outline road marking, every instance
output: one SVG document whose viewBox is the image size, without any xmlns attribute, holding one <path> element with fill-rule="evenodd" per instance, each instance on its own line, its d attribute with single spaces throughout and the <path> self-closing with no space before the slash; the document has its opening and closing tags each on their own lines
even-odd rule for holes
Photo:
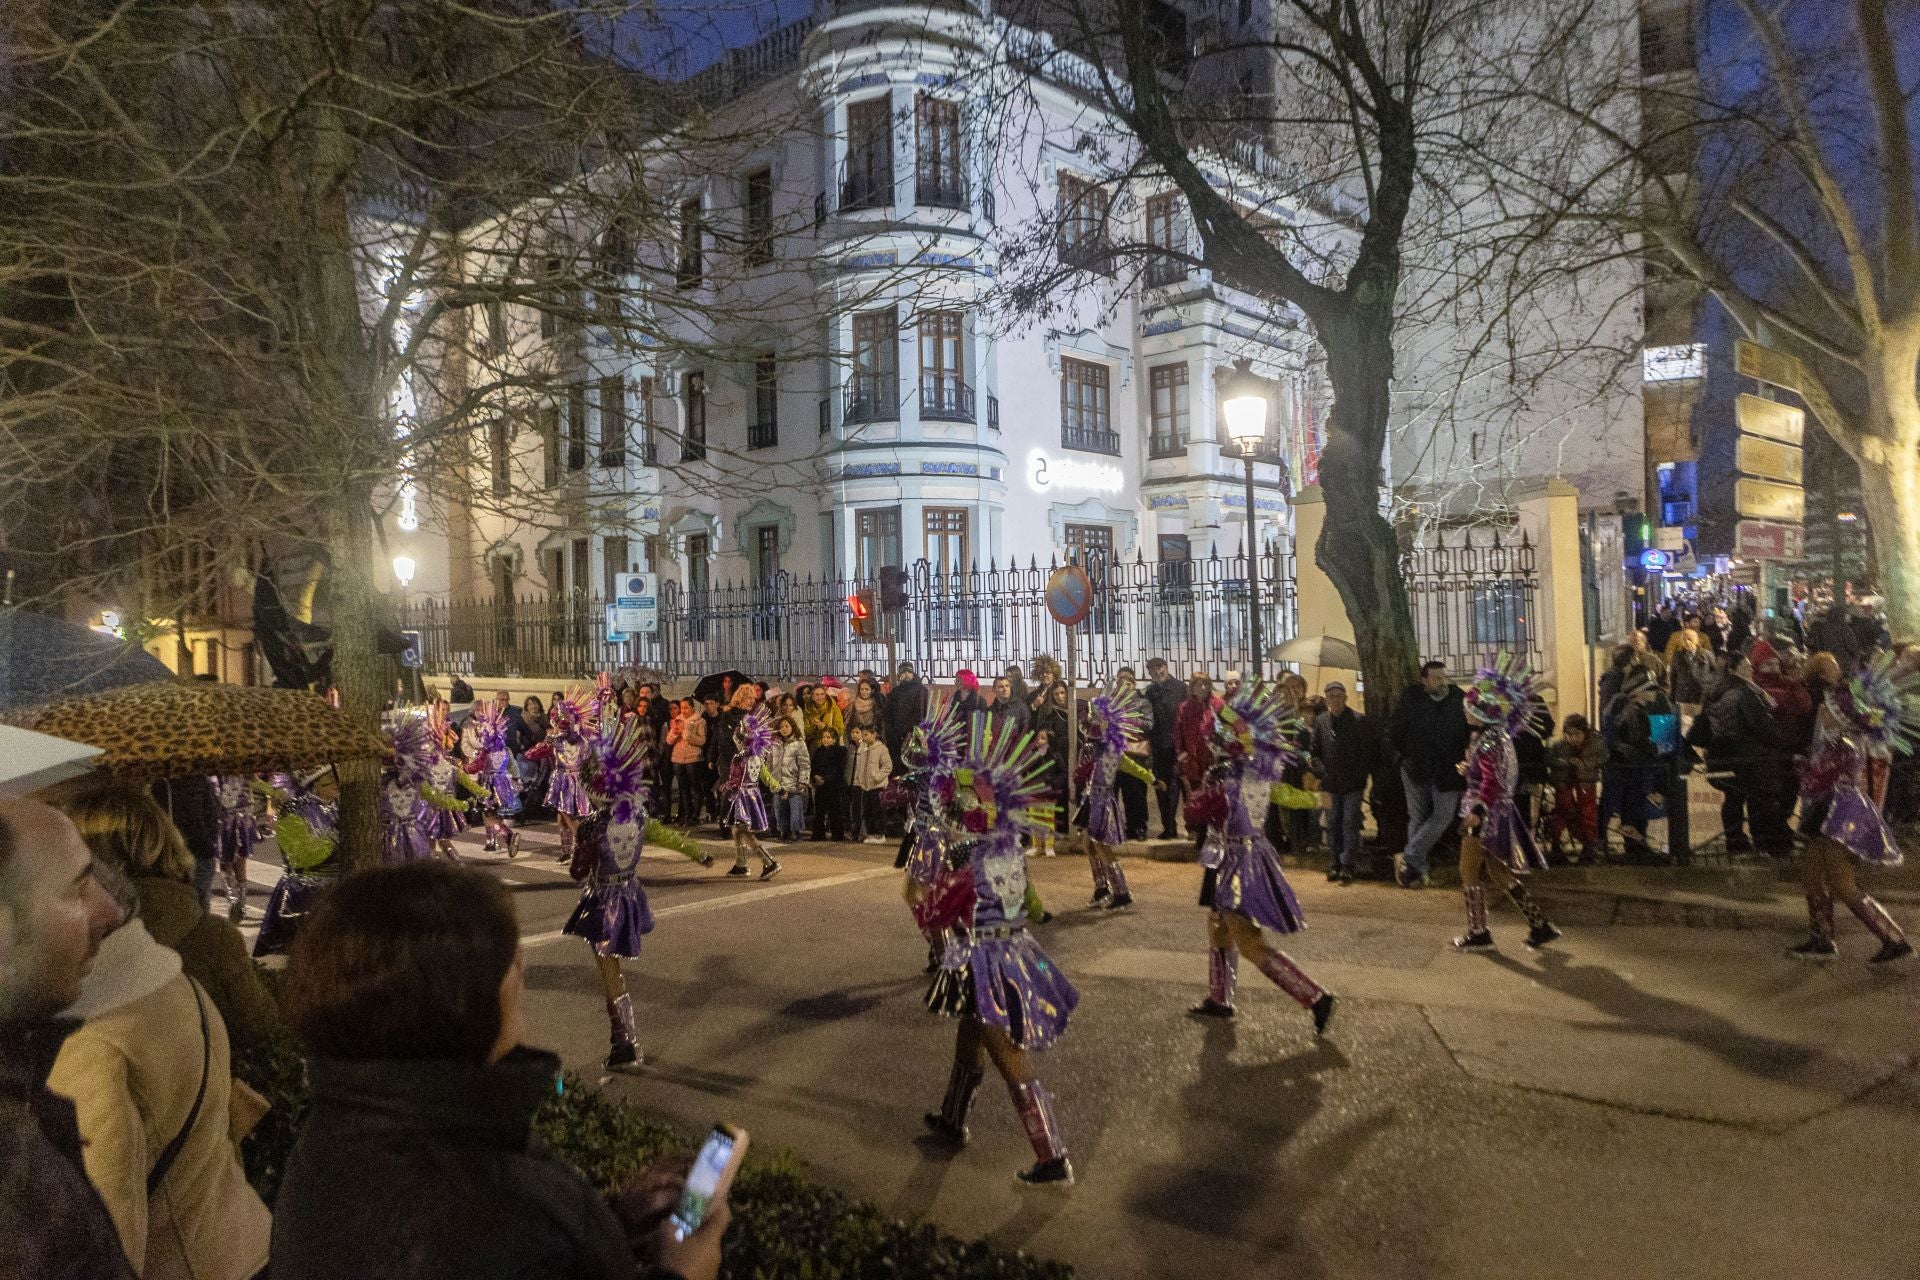
<svg viewBox="0 0 1920 1280">
<path fill-rule="evenodd" d="M 828 888 L 898 874 L 891 866 L 757 888 L 745 893 L 679 904 L 659 909 L 654 914 L 656 920 L 669 917 L 724 909 L 815 890 Z M 522 938 L 522 946 L 528 948 L 541 945 L 569 936 L 561 929 Z"/>
</svg>

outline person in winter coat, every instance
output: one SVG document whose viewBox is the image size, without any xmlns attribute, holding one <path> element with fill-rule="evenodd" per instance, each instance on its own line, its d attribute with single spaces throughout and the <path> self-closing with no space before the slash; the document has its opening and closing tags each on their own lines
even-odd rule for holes
<svg viewBox="0 0 1920 1280">
<path fill-rule="evenodd" d="M 768 771 L 773 777 L 774 804 L 773 809 L 774 827 L 781 840 L 799 840 L 806 834 L 806 804 L 811 785 L 811 763 L 806 744 L 796 730 L 792 719 L 783 717 L 775 723 L 776 742 L 766 762 Z"/>
<path fill-rule="evenodd" d="M 846 728 L 860 727 L 877 733 L 881 730 L 885 698 L 876 679 L 864 673 L 858 680 L 853 694 L 845 711 Z M 837 736 L 837 742 L 843 746 L 846 734 L 842 733 Z"/>
<path fill-rule="evenodd" d="M 1704 636 L 1697 629 L 1689 628 L 1674 633 L 1667 654 L 1668 692 L 1682 714 L 1690 719 L 1699 714 L 1704 698 L 1705 685 L 1712 672 L 1712 652 Z"/>
<path fill-rule="evenodd" d="M 109 1210 L 87 1174 L 74 1102 L 48 1088 L 48 1074 L 65 1042 L 80 1027 L 77 1019 L 61 1014 L 81 996 L 83 979 L 107 935 L 125 920 L 125 910 L 92 873 L 91 854 L 69 820 L 51 807 L 36 802 L 0 801 L 0 1184 L 0 1276 L 56 1280 L 135 1280 Z"/>
<path fill-rule="evenodd" d="M 681 704 L 683 711 L 673 731 L 676 735 L 670 750 L 670 759 L 678 800 L 677 820 L 685 827 L 699 822 L 705 807 L 705 797 L 703 783 L 703 763 L 707 750 L 709 722 L 697 703 L 689 697 Z"/>
<path fill-rule="evenodd" d="M 1326 709 L 1312 721 L 1311 767 L 1330 799 L 1326 842 L 1329 854 L 1327 880 L 1345 885 L 1352 882 L 1361 847 L 1363 803 L 1368 780 L 1377 761 L 1379 746 L 1377 729 L 1372 721 L 1348 705 L 1345 685 L 1336 681 L 1325 684 Z"/>
<path fill-rule="evenodd" d="M 238 1052 L 279 1038 L 284 1030 L 276 1004 L 262 982 L 240 930 L 225 918 L 202 910 L 192 883 L 194 862 L 177 830 L 151 795 L 125 786 L 93 786 L 63 801 L 62 807 L 97 860 L 128 879 L 138 897 L 138 915 L 155 941 L 179 954 L 184 972 L 205 991 L 226 1024 L 233 1049 Z"/>
<path fill-rule="evenodd" d="M 882 741 L 890 760 L 899 760 L 903 746 L 913 731 L 926 716 L 929 699 L 928 689 L 918 678 L 914 667 L 909 663 L 900 663 L 892 690 L 888 695 L 882 716 Z"/>
<path fill-rule="evenodd" d="M 1822 616 L 1807 628 L 1807 642 L 1810 650 L 1828 652 L 1834 655 L 1845 677 L 1856 670 L 1864 655 L 1857 634 L 1851 625 L 1844 604 L 1836 600 Z"/>
<path fill-rule="evenodd" d="M 1008 734 L 1016 736 L 1027 731 L 1032 715 L 1031 710 L 1024 701 L 1015 695 L 1012 684 L 1008 677 L 1003 676 L 995 680 L 993 687 L 993 699 L 987 711 L 996 736 Z"/>
<path fill-rule="evenodd" d="M 558 1092 L 560 1065 L 556 1055 L 521 1045 L 524 979 L 513 907 L 505 887 L 475 872 L 442 863 L 418 862 L 357 873 L 329 890 L 301 933 L 286 971 L 285 996 L 291 1022 L 308 1056 L 312 1106 L 287 1162 L 273 1226 L 273 1280 L 500 1280 L 563 1276 L 573 1280 L 715 1280 L 730 1215 L 723 1186 L 698 1231 L 676 1242 L 664 1220 L 684 1178 L 645 1173 L 611 1201 L 532 1141 L 535 1113 Z"/>
<path fill-rule="evenodd" d="M 817 841 L 825 840 L 842 841 L 847 835 L 847 780 L 849 765 L 848 750 L 829 729 L 820 745 L 812 750 L 810 762 L 813 788 L 813 838 Z M 857 731 L 870 734 L 875 731 L 855 727 Z"/>
<path fill-rule="evenodd" d="M 73 1101 L 87 1175 L 109 1210 L 127 1260 L 146 1279 L 249 1280 L 267 1265 L 271 1215 L 247 1181 L 233 1139 L 233 1080 L 227 1029 L 219 1010 L 201 987 L 183 973 L 180 954 L 159 944 L 136 917 L 107 937 L 68 1014 L 83 1022 L 61 1046 L 46 1081 L 49 1089 Z"/>
<path fill-rule="evenodd" d="M 1554 808 L 1548 820 L 1547 834 L 1552 855 L 1559 856 L 1561 834 L 1571 831 L 1580 848 L 1573 862 L 1597 857 L 1598 827 L 1597 792 L 1608 760 L 1608 746 L 1583 715 L 1575 713 L 1564 718 L 1561 735 L 1548 745 L 1548 778 L 1554 789 Z"/>
<path fill-rule="evenodd" d="M 1197 849 L 1204 843 L 1210 815 L 1210 807 L 1216 797 L 1209 796 L 1206 779 L 1213 760 L 1212 743 L 1215 716 L 1221 701 L 1214 696 L 1211 678 L 1203 672 L 1192 675 L 1187 682 L 1187 695 L 1175 710 L 1174 738 L 1175 754 L 1185 798 L 1183 814 L 1187 829 Z"/>
<path fill-rule="evenodd" d="M 1662 689 L 1656 671 L 1638 655 L 1624 671 L 1613 696 L 1602 707 L 1602 732 L 1611 752 L 1604 782 L 1612 810 L 1619 814 L 1624 858 L 1630 862 L 1646 862 L 1658 860 L 1645 838 L 1650 814 L 1650 796 L 1659 786 L 1662 773 L 1660 744 L 1654 740 L 1652 716 L 1671 714 L 1671 704 Z"/>
<path fill-rule="evenodd" d="M 1407 798 L 1409 829 L 1406 850 L 1395 858 L 1396 881 L 1405 888 L 1425 884 L 1432 850 L 1456 818 L 1465 782 L 1458 768 L 1465 758 L 1469 735 L 1462 691 L 1448 680 L 1445 662 L 1430 661 L 1422 665 L 1420 682 L 1403 691 L 1390 719 L 1387 738 L 1399 760 Z"/>
<path fill-rule="evenodd" d="M 854 730 L 848 766 L 850 838 L 859 843 L 884 843 L 884 818 L 880 801 L 881 793 L 891 773 L 892 761 L 886 744 L 877 737 L 862 730 Z"/>
<path fill-rule="evenodd" d="M 1722 792 L 1721 825 L 1728 853 L 1748 852 L 1754 847 L 1746 831 L 1750 818 L 1756 836 L 1766 825 L 1768 798 L 1754 795 L 1770 787 L 1786 785 L 1785 756 L 1777 744 L 1771 698 L 1753 682 L 1751 664 L 1744 655 L 1731 658 L 1726 671 L 1711 692 L 1701 714 L 1686 735 L 1689 744 L 1704 750 L 1708 783 Z"/>
</svg>

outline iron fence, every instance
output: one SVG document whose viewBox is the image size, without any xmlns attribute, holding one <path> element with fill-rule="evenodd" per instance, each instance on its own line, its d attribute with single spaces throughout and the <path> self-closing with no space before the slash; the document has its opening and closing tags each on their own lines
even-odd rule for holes
<svg viewBox="0 0 1920 1280">
<path fill-rule="evenodd" d="M 1067 631 L 1047 613 L 1043 591 L 1056 563 L 994 566 L 946 573 L 924 559 L 908 567 L 905 608 L 878 616 L 872 639 L 854 635 L 849 600 L 870 581 L 778 575 L 766 585 L 728 585 L 699 591 L 663 582 L 656 631 L 609 642 L 605 601 L 584 595 L 415 604 L 405 611 L 406 626 L 420 633 L 423 665 L 429 673 L 566 680 L 628 665 L 652 666 L 671 679 L 736 668 L 757 676 L 787 679 L 883 668 L 890 662 L 913 661 L 924 676 L 948 680 L 963 667 L 986 673 L 1045 654 L 1065 659 Z M 1124 664 L 1142 670 L 1148 657 L 1163 656 L 1177 672 L 1245 667 L 1250 654 L 1246 556 L 1217 554 L 1203 559 L 1158 561 L 1091 558 L 1087 567 L 1096 587 L 1093 611 L 1079 630 L 1080 658 L 1088 679 L 1103 680 Z M 1260 558 L 1263 639 L 1270 645 L 1293 635 L 1297 628 L 1292 547 L 1272 544 Z"/>
<path fill-rule="evenodd" d="M 1522 530 L 1517 541 L 1497 531 L 1476 537 L 1473 530 L 1448 531 L 1437 545 L 1412 547 L 1401 555 L 1401 567 L 1423 658 L 1447 662 L 1450 672 L 1468 672 L 1501 650 L 1525 655 L 1538 670 L 1543 663 L 1537 599 L 1539 585 L 1533 544 Z"/>
</svg>

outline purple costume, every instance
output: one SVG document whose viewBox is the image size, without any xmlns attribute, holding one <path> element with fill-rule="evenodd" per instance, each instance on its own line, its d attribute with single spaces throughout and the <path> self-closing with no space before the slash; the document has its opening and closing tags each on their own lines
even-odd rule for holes
<svg viewBox="0 0 1920 1280">
<path fill-rule="evenodd" d="M 580 775 L 586 751 L 584 743 L 576 736 L 569 734 L 557 740 L 553 753 L 554 768 L 546 794 L 547 804 L 558 813 L 579 817 L 584 817 L 592 813 L 593 805 Z"/>
<path fill-rule="evenodd" d="M 1228 780 L 1221 789 L 1226 803 L 1226 820 L 1210 829 L 1201 857 L 1204 873 L 1199 904 L 1213 910 L 1244 916 L 1263 927 L 1285 934 L 1305 929 L 1304 915 L 1282 869 L 1279 854 L 1251 814 L 1255 806 L 1263 814 L 1272 782 L 1257 775 Z"/>
<path fill-rule="evenodd" d="M 482 787 L 481 806 L 488 813 L 496 814 L 517 807 L 520 789 L 512 773 L 511 755 L 506 744 L 506 718 L 492 703 L 482 703 L 473 708 L 466 727 L 468 771 Z"/>
<path fill-rule="evenodd" d="M 444 807 L 430 803 L 421 823 L 421 830 L 429 841 L 448 839 L 466 829 L 465 806 Z M 428 785 L 443 796 L 454 797 L 459 796 L 458 764 L 437 747 L 429 773 Z"/>
<path fill-rule="evenodd" d="M 1481 816 L 1477 833 L 1487 854 L 1518 876 L 1548 865 L 1514 800 L 1518 774 L 1517 757 L 1505 723 L 1487 725 L 1480 733 L 1467 758 L 1466 788 L 1458 811 L 1461 817 Z"/>
<path fill-rule="evenodd" d="M 403 715 L 387 727 L 387 738 L 393 757 L 382 773 L 380 797 L 384 861 L 401 862 L 430 857 L 431 843 L 425 827 L 430 807 L 422 791 L 429 783 L 436 751 L 428 724 L 417 716 Z"/>
<path fill-rule="evenodd" d="M 252 951 L 255 958 L 284 953 L 290 948 L 303 917 L 309 912 L 326 879 L 311 872 L 329 860 L 337 838 L 337 810 L 288 775 L 274 775 L 273 784 L 282 796 L 280 817 L 275 833 L 287 868 L 272 890 Z"/>
<path fill-rule="evenodd" d="M 214 836 L 216 857 L 221 863 L 250 856 L 259 836 L 258 828 L 252 806 L 251 780 L 244 776 L 227 775 L 209 778 L 215 793 L 218 811 Z"/>
<path fill-rule="evenodd" d="M 595 861 L 576 907 L 564 926 L 563 932 L 586 939 L 599 955 L 631 960 L 640 954 L 642 937 L 653 929 L 654 921 L 646 893 L 636 874 L 644 845 L 645 815 L 637 801 L 626 804 L 623 819 L 620 805 L 584 820 L 575 838 L 594 851 Z"/>
<path fill-rule="evenodd" d="M 769 823 L 760 784 L 767 771 L 763 761 L 774 740 L 771 720 L 763 706 L 754 710 L 742 723 L 740 747 L 727 785 L 731 792 L 729 808 L 731 821 L 752 831 L 766 830 Z"/>
</svg>

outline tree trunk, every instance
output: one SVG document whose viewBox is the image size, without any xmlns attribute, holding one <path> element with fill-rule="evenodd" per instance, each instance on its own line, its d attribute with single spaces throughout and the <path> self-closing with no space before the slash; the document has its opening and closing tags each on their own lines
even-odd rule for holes
<svg viewBox="0 0 1920 1280">
<path fill-rule="evenodd" d="M 383 698 L 380 659 L 376 651 L 375 599 L 369 575 L 372 559 L 371 496 L 360 482 L 350 482 L 334 495 L 327 514 L 331 586 L 332 670 L 343 713 L 358 726 L 378 734 Z M 380 860 L 381 840 L 377 796 L 379 765 L 375 760 L 340 763 L 340 855 L 347 871 L 374 865 Z"/>
<path fill-rule="evenodd" d="M 1920 641 L 1920 451 L 1909 434 L 1904 442 L 1876 449 L 1880 439 L 1864 439 L 1859 473 L 1864 507 L 1869 519 L 1891 635 L 1896 643 Z"/>
</svg>

